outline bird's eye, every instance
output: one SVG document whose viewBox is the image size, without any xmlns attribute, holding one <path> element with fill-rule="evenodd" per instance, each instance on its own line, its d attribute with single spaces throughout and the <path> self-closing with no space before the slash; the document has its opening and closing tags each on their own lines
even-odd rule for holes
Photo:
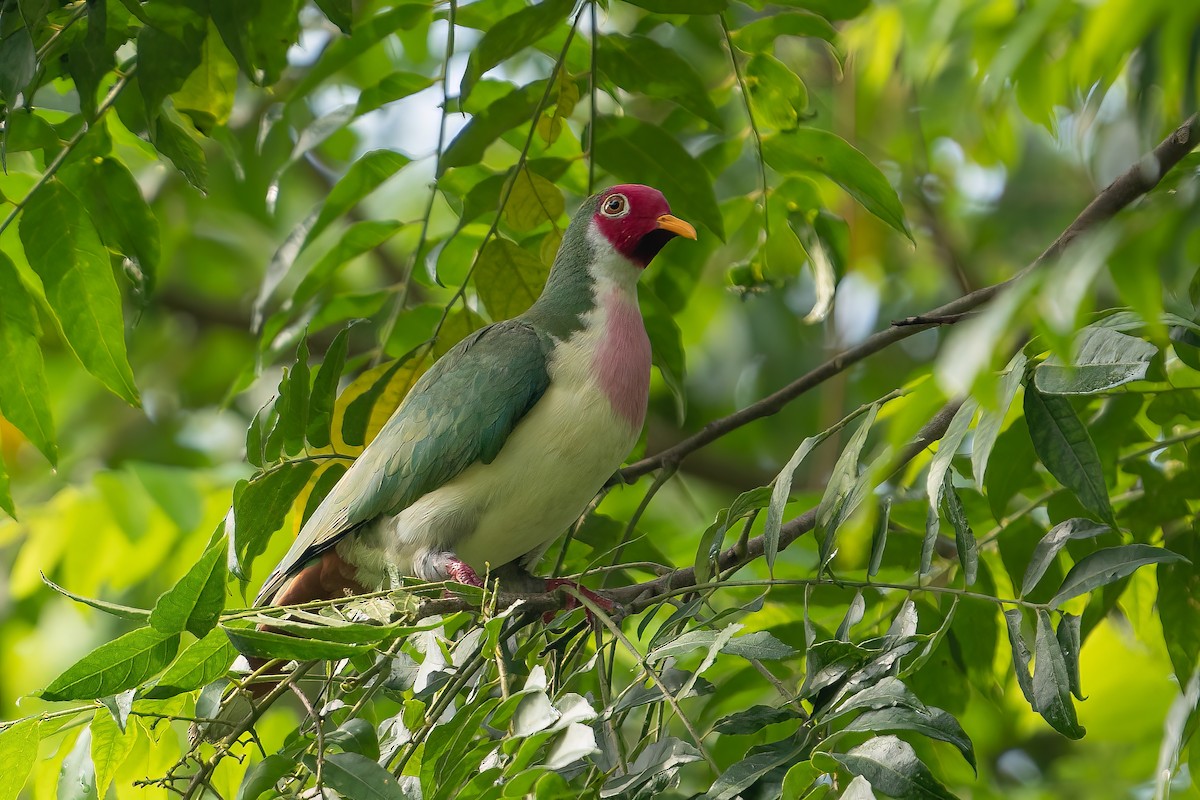
<svg viewBox="0 0 1200 800">
<path fill-rule="evenodd" d="M 602 206 L 602 211 L 606 216 L 613 217 L 619 217 L 626 213 L 628 209 L 628 200 L 623 194 L 614 194 L 605 200 Z"/>
</svg>

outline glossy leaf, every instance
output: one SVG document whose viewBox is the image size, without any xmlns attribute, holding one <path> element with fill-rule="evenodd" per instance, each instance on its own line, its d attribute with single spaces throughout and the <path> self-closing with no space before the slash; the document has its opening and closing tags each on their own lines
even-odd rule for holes
<svg viewBox="0 0 1200 800">
<path fill-rule="evenodd" d="M 408 800 L 412 796 L 403 790 L 395 777 L 376 762 L 357 753 L 344 752 L 327 755 L 324 760 L 323 775 L 328 785 L 346 797 L 351 797 L 357 800 Z M 311 756 L 306 756 L 304 760 L 312 770 L 315 765 Z"/>
<path fill-rule="evenodd" d="M 575 4 L 573 0 L 542 0 L 542 2 L 522 9 L 501 19 L 498 23 L 488 29 L 483 37 L 471 51 L 460 86 L 460 99 L 465 100 L 483 74 L 524 48 L 535 43 L 565 23 Z"/>
<path fill-rule="evenodd" d="M 203 637 L 187 646 L 169 666 L 154 686 L 146 692 L 146 697 L 153 699 L 162 699 L 199 689 L 224 676 L 237 656 L 237 652 L 222 629 L 214 628 Z"/>
<path fill-rule="evenodd" d="M 1089 327 L 1080 332 L 1073 346 L 1073 354 L 1069 363 L 1064 363 L 1055 355 L 1034 369 L 1034 380 L 1039 391 L 1046 394 L 1092 394 L 1104 391 L 1145 377 L 1151 361 L 1159 349 L 1149 342 L 1103 327 Z"/>
<path fill-rule="evenodd" d="M 1091 538 L 1111 530 L 1109 527 L 1084 518 L 1072 518 L 1056 525 L 1040 540 L 1031 557 L 1022 581 L 1021 590 L 1022 597 L 1034 589 L 1055 557 L 1070 540 Z"/>
<path fill-rule="evenodd" d="M 757 705 L 745 710 L 736 712 L 718 721 L 714 726 L 713 730 L 724 735 L 746 735 L 760 733 L 765 726 L 798 719 L 800 715 L 795 709 Z"/>
<path fill-rule="evenodd" d="M 1030 385 L 1026 385 L 1024 410 L 1034 448 L 1039 458 L 1049 471 L 1062 485 L 1071 490 L 1082 505 L 1112 527 L 1117 528 L 1096 448 L 1086 428 L 1076 415 L 1069 401 L 1064 397 L 1043 394 Z"/>
<path fill-rule="evenodd" d="M 1080 739 L 1086 731 L 1078 723 L 1071 696 L 1071 685 L 1063 652 L 1051 623 L 1049 612 L 1038 608 L 1037 615 L 1036 661 L 1033 678 L 1034 706 L 1056 730 L 1071 739 Z"/>
<path fill-rule="evenodd" d="M 143 627 L 127 633 L 101 645 L 58 676 L 40 694 L 45 700 L 89 700 L 118 693 L 139 685 L 168 664 L 175 656 L 179 642 L 179 634 L 165 634 L 151 627 Z"/>
<path fill-rule="evenodd" d="M 763 157 L 772 168 L 785 173 L 817 172 L 825 175 L 843 188 L 869 211 L 899 232 L 910 238 L 902 206 L 896 192 L 876 166 L 864 155 L 835 134 L 812 128 L 802 128 L 768 137 L 763 143 Z"/>
<path fill-rule="evenodd" d="M 973 533 L 962 501 L 953 485 L 952 474 L 949 470 L 945 477 L 945 485 L 943 498 L 947 513 L 955 532 L 956 551 L 963 570 L 965 583 L 969 586 L 975 584 L 978 568 L 977 542 Z"/>
<path fill-rule="evenodd" d="M 1011 649 L 1013 666 L 1019 687 L 1024 697 L 1031 705 L 1035 705 L 1035 697 L 1030 668 L 1032 654 L 1023 638 L 1021 631 L 1023 617 L 1020 609 L 1013 608 L 1004 610 L 1006 627 Z"/>
<path fill-rule="evenodd" d="M 889 796 L 903 800 L 953 800 L 955 796 L 933 777 L 928 768 L 918 758 L 910 745 L 894 736 L 878 736 L 844 753 L 830 753 L 832 757 L 851 774 L 863 776 L 875 788 Z"/>
<path fill-rule="evenodd" d="M 0 362 L 4 367 L 0 372 L 0 412 L 38 448 L 52 465 L 58 463 L 54 424 L 49 405 L 49 393 L 39 341 L 41 332 L 34 299 L 22 283 L 15 266 L 7 256 L 0 252 Z"/>
<path fill-rule="evenodd" d="M 83 205 L 59 180 L 52 179 L 30 199 L 22 215 L 19 230 L 30 264 L 41 279 L 47 299 L 60 323 L 67 342 L 84 367 L 115 393 L 134 406 L 140 402 L 126 353 L 120 295 L 111 270 L 107 253 Z"/>
<path fill-rule="evenodd" d="M 256 800 L 267 791 L 273 790 L 278 781 L 293 771 L 296 766 L 294 759 L 276 753 L 267 756 L 248 769 L 238 789 L 236 800 Z"/>
<path fill-rule="evenodd" d="M 27 777 L 34 764 L 38 754 L 40 720 L 35 718 L 20 721 L 0 731 L 0 763 L 4 764 L 4 769 L 0 771 L 0 800 L 15 800 L 19 795 Z"/>
<path fill-rule="evenodd" d="M 342 659 L 369 652 L 373 646 L 369 644 L 359 644 L 310 640 L 283 634 L 249 628 L 221 627 L 234 647 L 244 655 L 266 658 L 277 658 L 291 660 Z"/>
<path fill-rule="evenodd" d="M 646 36 L 624 36 L 617 34 L 605 34 L 598 39 L 597 58 L 600 71 L 623 90 L 674 102 L 715 127 L 723 128 L 723 122 L 702 80 L 693 66 L 679 54 Z"/>
<path fill-rule="evenodd" d="M 935 707 L 915 708 L 906 704 L 897 704 L 865 711 L 843 729 L 848 732 L 867 731 L 895 731 L 904 730 L 919 733 L 929 738 L 949 743 L 957 749 L 973 770 L 977 769 L 975 752 L 970 738 L 955 718 L 946 711 Z"/>
<path fill-rule="evenodd" d="M 1065 662 L 1069 686 L 1072 694 L 1081 701 L 1087 698 L 1082 695 L 1080 669 L 1081 631 L 1082 617 L 1063 612 L 1060 619 L 1056 634 Z"/>
<path fill-rule="evenodd" d="M 234 490 L 233 508 L 226 522 L 226 533 L 230 538 L 231 545 L 228 568 L 232 575 L 248 581 L 252 562 L 265 549 L 267 539 L 280 528 L 295 498 L 307 483 L 317 466 L 314 461 L 287 462 L 251 481 L 239 481 Z"/>
<path fill-rule="evenodd" d="M 180 580 L 174 587 L 159 598 L 149 617 L 150 626 L 165 634 L 179 633 L 186 630 L 198 638 L 204 637 L 215 625 L 225 605 L 225 586 L 227 573 L 224 556 L 226 548 L 223 537 L 204 552 L 200 559 Z"/>
<path fill-rule="evenodd" d="M 1049 601 L 1049 605 L 1056 606 L 1072 598 L 1116 581 L 1132 573 L 1142 566 L 1185 561 L 1183 557 L 1169 550 L 1144 544 L 1128 544 L 1098 550 L 1080 559 L 1067 574 L 1054 597 Z"/>
<path fill-rule="evenodd" d="M 663 192 L 675 213 L 691 222 L 704 225 L 720 239 L 725 239 L 723 218 L 717 204 L 711 179 L 705 170 L 673 136 L 660 127 L 628 117 L 617 119 L 605 116 L 596 121 L 595 142 L 597 164 L 621 180 L 653 185 Z"/>
</svg>

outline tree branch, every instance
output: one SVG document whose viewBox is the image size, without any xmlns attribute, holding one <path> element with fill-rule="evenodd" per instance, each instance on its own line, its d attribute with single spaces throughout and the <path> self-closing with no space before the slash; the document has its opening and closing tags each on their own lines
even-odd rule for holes
<svg viewBox="0 0 1200 800">
<path fill-rule="evenodd" d="M 918 316 L 928 318 L 942 318 L 956 316 L 985 304 L 1003 289 L 1025 273 L 1059 257 L 1070 243 L 1081 235 L 1098 227 L 1131 203 L 1155 187 L 1165 174 L 1194 149 L 1200 130 L 1200 115 L 1193 114 L 1154 149 L 1105 188 L 1076 218 L 1071 224 L 1035 261 L 1009 280 L 977 290 Z M 677 464 L 693 452 L 738 428 L 751 422 L 777 413 L 789 403 L 865 358 L 938 323 L 893 326 L 872 335 L 858 345 L 844 350 L 786 386 L 737 412 L 709 423 L 694 435 L 659 453 L 631 464 L 619 472 L 621 481 L 628 482 L 668 464 Z"/>
</svg>

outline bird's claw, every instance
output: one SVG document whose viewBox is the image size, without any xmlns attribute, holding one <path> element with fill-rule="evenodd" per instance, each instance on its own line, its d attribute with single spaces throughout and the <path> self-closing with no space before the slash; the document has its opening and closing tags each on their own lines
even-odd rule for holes
<svg viewBox="0 0 1200 800">
<path fill-rule="evenodd" d="M 617 604 L 607 597 L 590 590 L 574 581 L 558 578 L 546 579 L 545 592 L 553 592 L 559 588 L 565 586 L 571 587 L 606 612 L 611 612 L 617 608 Z M 581 604 L 577 597 L 568 593 L 563 610 L 568 611 L 578 608 Z M 543 614 L 543 622 L 548 623 L 552 621 L 557 612 L 550 611 Z M 594 623 L 594 616 L 590 608 L 584 608 L 589 623 Z"/>
<path fill-rule="evenodd" d="M 457 558 L 450 557 L 445 561 L 445 573 L 448 579 L 454 582 L 469 586 L 483 588 L 483 582 L 471 566 Z M 442 596 L 451 597 L 452 593 L 445 589 Z"/>
</svg>

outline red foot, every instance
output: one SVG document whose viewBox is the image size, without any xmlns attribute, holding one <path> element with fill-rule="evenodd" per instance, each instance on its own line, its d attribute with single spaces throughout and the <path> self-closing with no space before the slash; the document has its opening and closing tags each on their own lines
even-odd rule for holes
<svg viewBox="0 0 1200 800">
<path fill-rule="evenodd" d="M 483 588 L 483 583 L 474 570 L 467 564 L 456 558 L 452 558 L 447 561 L 446 570 L 448 577 L 456 582 L 475 587 Z"/>
<path fill-rule="evenodd" d="M 546 580 L 545 590 L 550 593 L 563 586 L 569 586 L 575 589 L 605 611 L 610 613 L 617 607 L 614 601 L 575 582 L 567 579 L 552 578 Z M 579 607 L 580 603 L 578 599 L 572 595 L 568 594 L 564 610 L 569 611 Z M 556 612 L 546 612 L 543 616 L 543 622 L 548 623 L 553 620 Z M 589 621 L 594 622 L 592 613 L 589 608 L 586 612 Z"/>
</svg>

